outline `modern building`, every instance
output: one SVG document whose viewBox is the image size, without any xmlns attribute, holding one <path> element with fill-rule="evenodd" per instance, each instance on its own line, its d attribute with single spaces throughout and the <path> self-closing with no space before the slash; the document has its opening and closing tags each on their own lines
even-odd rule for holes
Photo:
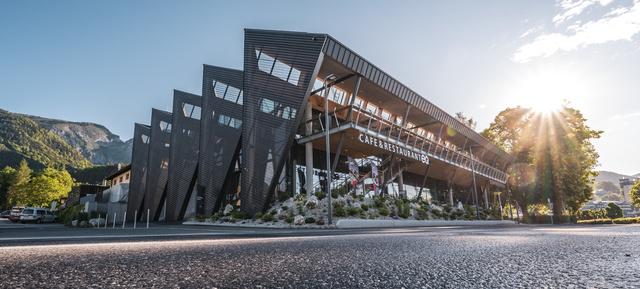
<svg viewBox="0 0 640 289">
<path fill-rule="evenodd" d="M 396 194 L 411 197 L 427 196 L 445 203 L 461 202 L 488 207 L 493 202 L 491 191 L 503 188 L 506 181 L 505 169 L 511 160 L 508 155 L 470 128 L 327 34 L 245 29 L 243 71 L 204 65 L 202 97 L 181 92 L 174 92 L 173 113 L 152 110 L 151 128 L 136 124 L 132 163 L 131 191 L 129 210 L 149 212 L 154 220 L 176 221 L 195 214 L 208 216 L 230 203 L 250 215 L 262 211 L 280 194 L 313 193 L 329 186 L 335 190 L 369 194 Z M 332 183 L 327 184 L 327 172 L 325 135 L 328 131 L 329 136 Z M 324 111 L 329 113 L 330 121 L 324 122 Z"/>
</svg>

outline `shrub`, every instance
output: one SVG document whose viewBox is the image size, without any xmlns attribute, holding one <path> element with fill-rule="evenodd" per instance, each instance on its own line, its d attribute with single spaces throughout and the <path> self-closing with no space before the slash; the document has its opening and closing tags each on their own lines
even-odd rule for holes
<svg viewBox="0 0 640 289">
<path fill-rule="evenodd" d="M 580 220 L 579 219 L 578 224 L 612 224 L 612 220 L 610 219 L 593 219 L 591 220 Z"/>
<path fill-rule="evenodd" d="M 294 216 L 292 215 L 287 215 L 285 218 L 285 222 L 289 224 L 292 224 L 294 221 Z"/>
<path fill-rule="evenodd" d="M 67 207 L 64 209 L 57 212 L 58 218 L 59 221 L 66 225 L 70 225 L 72 221 L 78 219 L 78 216 L 81 211 L 84 207 L 84 206 L 78 204 L 78 205 L 71 206 Z"/>
<path fill-rule="evenodd" d="M 261 219 L 261 218 L 263 214 L 260 212 L 259 212 L 255 214 L 254 217 L 255 220 Z"/>
<path fill-rule="evenodd" d="M 347 212 L 349 216 L 353 216 L 358 215 L 362 213 L 362 209 L 355 207 L 349 207 L 347 210 Z"/>
<path fill-rule="evenodd" d="M 286 211 L 290 208 L 287 206 L 282 206 L 281 209 L 284 211 Z"/>
<path fill-rule="evenodd" d="M 89 214 L 84 212 L 82 212 L 78 214 L 78 220 L 81 221 L 88 221 L 89 219 Z"/>
<path fill-rule="evenodd" d="M 222 217 L 220 212 L 217 212 L 213 214 L 210 218 L 211 221 L 213 222 L 217 221 Z"/>
<path fill-rule="evenodd" d="M 264 214 L 263 214 L 261 218 L 263 220 L 261 221 L 267 222 L 271 222 L 275 220 L 274 216 L 275 215 L 270 213 L 266 213 Z"/>
<path fill-rule="evenodd" d="M 306 205 L 307 209 L 314 209 L 316 208 L 316 204 L 312 202 L 308 202 Z"/>
<path fill-rule="evenodd" d="M 249 219 L 249 216 L 244 212 L 238 211 L 234 211 L 230 213 L 232 214 L 231 215 L 232 219 L 242 220 L 247 219 Z"/>
<path fill-rule="evenodd" d="M 346 212 L 342 204 L 336 202 L 336 203 L 333 204 L 334 208 L 334 210 L 333 215 L 337 217 L 344 217 L 346 216 Z"/>
<path fill-rule="evenodd" d="M 417 214 L 416 219 L 421 220 L 428 220 L 429 218 L 429 216 L 426 210 L 421 207 L 417 207 L 416 210 Z"/>
<path fill-rule="evenodd" d="M 365 212 L 369 210 L 369 208 L 366 204 L 362 204 L 360 208 L 363 210 L 361 211 L 365 211 Z"/>
<path fill-rule="evenodd" d="M 319 199 L 317 200 L 321 200 L 325 198 L 326 196 L 326 194 L 324 192 L 320 191 L 316 192 L 315 191 L 315 196 Z"/>
<path fill-rule="evenodd" d="M 623 213 L 621 208 L 617 205 L 614 203 L 609 203 L 606 209 L 606 211 L 607 217 L 612 219 L 617 218 L 621 218 L 623 217 Z"/>
<path fill-rule="evenodd" d="M 403 200 L 398 199 L 395 203 L 397 211 L 397 215 L 402 218 L 408 218 L 410 215 L 410 204 L 407 202 Z"/>
<path fill-rule="evenodd" d="M 631 224 L 640 223 L 640 217 L 634 217 L 632 218 L 618 218 L 611 220 L 616 224 Z"/>
<path fill-rule="evenodd" d="M 322 218 L 318 218 L 320 219 L 316 220 L 316 225 L 324 225 L 325 223 L 323 219 Z"/>
<path fill-rule="evenodd" d="M 306 217 L 305 219 L 305 223 L 307 224 L 311 224 L 316 222 L 315 218 L 311 217 Z"/>
<path fill-rule="evenodd" d="M 378 213 L 383 216 L 389 216 L 390 212 L 387 206 L 385 205 L 383 206 L 378 208 Z"/>
</svg>

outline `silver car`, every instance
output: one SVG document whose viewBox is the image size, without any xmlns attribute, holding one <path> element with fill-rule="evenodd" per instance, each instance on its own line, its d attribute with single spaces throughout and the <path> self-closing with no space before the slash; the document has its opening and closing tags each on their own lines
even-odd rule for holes
<svg viewBox="0 0 640 289">
<path fill-rule="evenodd" d="M 31 222 L 38 223 L 43 223 L 54 222 L 56 218 L 55 214 L 48 209 L 44 208 L 38 208 L 28 207 L 23 209 L 20 215 L 20 222 L 25 223 Z"/>
</svg>

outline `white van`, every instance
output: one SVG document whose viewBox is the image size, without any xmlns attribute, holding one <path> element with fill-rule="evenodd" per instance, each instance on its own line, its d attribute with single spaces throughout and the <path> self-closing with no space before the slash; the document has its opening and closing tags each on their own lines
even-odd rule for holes
<svg viewBox="0 0 640 289">
<path fill-rule="evenodd" d="M 30 222 L 41 223 L 54 222 L 56 218 L 55 214 L 46 208 L 27 207 L 22 210 L 20 217 L 20 222 L 25 223 Z"/>
</svg>

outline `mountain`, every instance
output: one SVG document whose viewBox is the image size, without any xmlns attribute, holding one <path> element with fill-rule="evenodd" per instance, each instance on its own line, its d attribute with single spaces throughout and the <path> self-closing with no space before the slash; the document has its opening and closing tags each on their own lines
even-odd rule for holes
<svg viewBox="0 0 640 289">
<path fill-rule="evenodd" d="M 631 176 L 617 173 L 609 171 L 599 171 L 599 175 L 596 178 L 596 184 L 599 183 L 603 182 L 608 181 L 619 187 L 619 179 L 624 178 L 636 178 L 639 176 L 637 175 Z"/>
<path fill-rule="evenodd" d="M 131 158 L 132 140 L 123 142 L 118 135 L 114 134 L 105 127 L 98 124 L 86 122 L 73 122 L 28 115 L 21 115 L 34 121 L 47 130 L 59 136 L 84 156 L 88 160 L 95 165 L 107 165 L 121 163 L 129 163 Z"/>
<path fill-rule="evenodd" d="M 85 168 L 90 166 L 91 164 L 83 155 L 58 135 L 44 128 L 33 120 L 27 117 L 0 109 L 0 168 L 9 165 L 16 167 L 21 159 L 25 159 L 33 168 L 37 169 L 46 166 L 67 166 L 77 168 Z"/>
</svg>

